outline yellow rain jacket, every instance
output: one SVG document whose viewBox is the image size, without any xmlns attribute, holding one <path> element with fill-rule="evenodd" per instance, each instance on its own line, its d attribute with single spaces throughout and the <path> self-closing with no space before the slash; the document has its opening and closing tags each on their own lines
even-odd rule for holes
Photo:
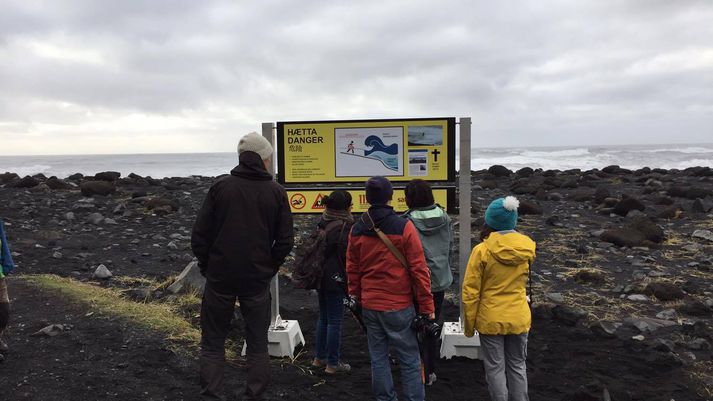
<svg viewBox="0 0 713 401">
<path fill-rule="evenodd" d="M 470 256 L 462 287 L 462 299 L 465 317 L 464 328 L 466 337 L 472 337 L 476 329 L 480 334 L 495 335 L 522 334 L 528 332 L 531 326 L 531 313 L 526 297 L 526 289 L 529 271 L 529 264 L 534 260 L 536 244 L 529 237 L 514 231 L 492 232 L 486 240 L 475 247 Z"/>
</svg>

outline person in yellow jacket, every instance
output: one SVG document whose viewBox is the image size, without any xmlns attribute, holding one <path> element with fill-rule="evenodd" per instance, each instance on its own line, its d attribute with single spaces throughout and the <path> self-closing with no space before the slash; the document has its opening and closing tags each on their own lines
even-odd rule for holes
<svg viewBox="0 0 713 401">
<path fill-rule="evenodd" d="M 464 325 L 465 336 L 472 337 L 478 330 L 490 397 L 494 401 L 529 401 L 526 368 L 527 339 L 531 324 L 531 314 L 526 294 L 530 263 L 534 262 L 536 243 L 528 237 L 516 231 L 519 202 L 515 197 L 508 196 L 493 201 L 486 210 L 484 227 L 480 230 L 482 242 L 475 247 L 470 256 L 462 286 L 462 300 L 465 318 Z"/>
</svg>

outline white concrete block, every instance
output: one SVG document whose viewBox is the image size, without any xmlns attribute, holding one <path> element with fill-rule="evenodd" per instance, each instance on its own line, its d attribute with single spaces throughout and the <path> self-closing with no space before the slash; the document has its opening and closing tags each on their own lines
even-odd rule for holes
<svg viewBox="0 0 713 401">
<path fill-rule="evenodd" d="M 288 356 L 294 359 L 294 350 L 298 344 L 304 345 L 305 341 L 299 325 L 298 321 L 294 320 L 281 320 L 279 326 L 271 327 L 268 331 L 268 352 L 270 356 L 277 357 L 283 357 Z M 244 342 L 242 354 L 245 357 L 247 344 Z"/>
<path fill-rule="evenodd" d="M 454 356 L 458 356 L 473 359 L 480 359 L 480 342 L 478 332 L 471 338 L 465 337 L 461 328 L 460 322 L 444 322 L 441 337 L 442 342 L 441 347 L 440 354 L 442 358 L 450 359 Z"/>
</svg>

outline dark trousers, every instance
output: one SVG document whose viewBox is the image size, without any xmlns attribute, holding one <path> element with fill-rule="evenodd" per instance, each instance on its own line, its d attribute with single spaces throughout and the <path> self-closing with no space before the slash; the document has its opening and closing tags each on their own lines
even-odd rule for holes
<svg viewBox="0 0 713 401">
<path fill-rule="evenodd" d="M 5 278 L 0 278 L 0 336 L 2 336 L 3 331 L 7 326 L 9 322 L 10 309 L 9 304 L 9 299 L 6 280 Z M 0 269 L 2 269 L 1 265 Z"/>
<path fill-rule="evenodd" d="M 224 400 L 223 389 L 225 358 L 225 341 L 230 329 L 230 323 L 233 315 L 236 298 L 240 301 L 240 309 L 245 325 L 245 333 L 247 345 L 247 380 L 245 392 L 246 399 L 259 399 L 266 389 L 270 379 L 270 373 L 267 335 L 270 322 L 271 304 L 271 297 L 268 286 L 254 294 L 226 294 L 217 292 L 208 281 L 205 286 L 201 310 L 201 324 L 202 332 L 200 365 L 201 395 L 203 400 Z"/>
<path fill-rule="evenodd" d="M 425 369 L 425 375 L 427 379 L 430 373 L 435 373 L 437 361 L 440 359 L 440 338 L 432 338 L 428 336 L 424 336 L 423 341 L 423 354 Z M 442 306 L 444 298 L 444 291 L 432 292 L 435 310 L 435 319 L 440 325 L 441 323 L 440 318 Z"/>
</svg>

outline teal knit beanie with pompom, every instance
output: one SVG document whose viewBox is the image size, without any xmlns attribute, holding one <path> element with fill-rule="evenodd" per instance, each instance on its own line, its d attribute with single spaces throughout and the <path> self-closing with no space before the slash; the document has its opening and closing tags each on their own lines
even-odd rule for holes
<svg viewBox="0 0 713 401">
<path fill-rule="evenodd" d="M 513 196 L 507 196 L 507 197 L 497 199 L 491 202 L 485 213 L 485 221 L 488 226 L 497 231 L 514 230 L 517 224 L 519 201 Z"/>
</svg>

